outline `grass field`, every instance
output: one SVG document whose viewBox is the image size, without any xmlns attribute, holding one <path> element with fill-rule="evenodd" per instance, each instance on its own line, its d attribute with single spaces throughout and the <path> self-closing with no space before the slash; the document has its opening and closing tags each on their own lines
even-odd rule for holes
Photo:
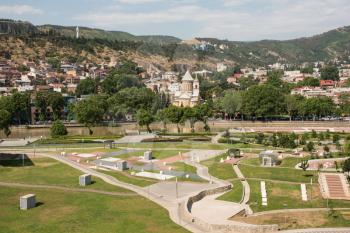
<svg viewBox="0 0 350 233">
<path fill-rule="evenodd" d="M 315 182 L 317 179 L 317 172 L 315 171 L 307 171 L 305 172 L 301 170 L 298 170 L 290 168 L 267 167 L 249 166 L 250 165 L 239 164 L 239 168 L 246 178 L 255 178 L 271 180 L 277 180 L 284 181 L 309 183 L 312 177 Z"/>
<path fill-rule="evenodd" d="M 316 211 L 308 212 L 300 211 L 302 212 L 268 214 L 260 216 L 241 217 L 239 216 L 231 218 L 232 220 L 239 221 L 252 224 L 278 224 L 281 230 L 292 229 L 312 228 L 329 227 L 350 227 L 350 211 L 336 211 L 332 212 L 328 211 Z"/>
<path fill-rule="evenodd" d="M 157 183 L 157 181 L 155 180 L 149 179 L 133 176 L 127 172 L 111 171 L 106 171 L 100 170 L 101 173 L 104 173 L 112 176 L 119 180 L 119 181 L 132 184 L 137 186 L 144 187 Z"/>
<path fill-rule="evenodd" d="M 318 185 L 314 185 L 311 192 L 311 187 L 312 186 L 308 185 L 307 189 L 309 201 L 305 202 L 301 201 L 301 196 L 300 185 L 296 184 L 282 183 L 272 182 L 266 181 L 266 185 L 268 202 L 268 206 L 261 206 L 261 198 L 260 181 L 248 180 L 251 190 L 251 194 L 249 204 L 253 211 L 256 212 L 281 209 L 288 209 L 311 208 L 323 208 L 327 207 L 327 202 L 324 198 L 323 200 L 319 190 Z M 339 207 L 350 207 L 350 201 L 330 200 L 328 204 L 329 206 L 334 208 Z"/>
<path fill-rule="evenodd" d="M 181 171 L 189 173 L 194 173 L 195 175 L 197 170 L 196 167 L 192 166 L 182 162 L 175 162 L 177 163 L 173 163 L 169 165 L 172 166 L 173 170 L 177 171 Z"/>
<path fill-rule="evenodd" d="M 152 150 L 152 155 L 154 159 L 162 159 L 178 155 L 179 151 L 177 150 Z M 132 156 L 143 156 L 143 155 L 146 150 L 140 150 L 138 151 L 137 151 L 121 155 L 115 157 L 126 159 Z M 186 153 L 188 151 L 181 150 L 182 153 Z"/>
<path fill-rule="evenodd" d="M 157 149 L 157 148 L 161 149 L 165 148 L 188 149 L 206 149 L 219 150 L 223 150 L 231 147 L 230 145 L 220 144 L 214 144 L 206 142 L 171 142 L 173 143 L 165 142 L 158 142 L 156 143 L 140 143 L 120 144 L 117 146 L 121 147 L 125 147 L 142 148 Z"/>
<path fill-rule="evenodd" d="M 0 231 L 8 233 L 26 232 L 31 233 L 57 233 L 64 232 L 75 233 L 82 232 L 86 233 L 107 232 L 121 232 L 125 233 L 144 232 L 150 232 L 165 233 L 170 232 L 179 233 L 188 232 L 174 223 L 169 219 L 167 211 L 163 209 L 147 199 L 140 197 L 117 197 L 98 194 L 84 193 L 75 193 L 56 191 L 33 189 L 7 188 L 0 188 Z M 22 211 L 18 209 L 20 196 L 29 193 L 35 193 L 37 200 L 41 204 L 35 208 L 27 211 Z"/>
<path fill-rule="evenodd" d="M 232 182 L 233 187 L 231 191 L 228 192 L 217 198 L 219 200 L 234 202 L 238 203 L 241 201 L 243 194 L 243 186 L 240 180 L 236 180 Z"/>
<path fill-rule="evenodd" d="M 29 160 L 25 160 L 25 165 L 27 166 L 22 167 L 22 160 L 12 161 L 0 161 L 0 181 L 4 182 L 8 182 L 30 184 L 51 185 L 55 185 L 69 187 L 81 188 L 78 182 L 78 177 L 83 174 L 77 170 L 50 158 L 39 157 Z M 130 192 L 130 191 L 114 186 L 108 184 L 96 177 L 93 177 L 94 184 L 84 187 L 85 188 L 98 189 L 105 190 L 109 191 Z"/>
<path fill-rule="evenodd" d="M 205 161 L 201 162 L 201 164 L 207 166 L 209 170 L 210 175 L 211 175 L 220 179 L 226 180 L 238 178 L 237 177 L 235 173 L 231 164 L 224 163 L 220 163 L 221 158 L 226 159 L 227 155 L 226 153 L 224 154 L 216 157 Z"/>
</svg>

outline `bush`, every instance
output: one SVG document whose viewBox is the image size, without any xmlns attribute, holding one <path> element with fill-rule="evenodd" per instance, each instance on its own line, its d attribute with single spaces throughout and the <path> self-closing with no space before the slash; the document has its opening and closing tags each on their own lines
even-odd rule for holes
<svg viewBox="0 0 350 233">
<path fill-rule="evenodd" d="M 142 142 L 183 142 L 183 139 L 177 138 L 164 138 L 158 137 L 160 138 L 153 138 L 143 139 Z"/>
<path fill-rule="evenodd" d="M 241 142 L 231 139 L 225 138 L 221 138 L 217 141 L 220 143 L 224 143 L 233 144 L 239 143 Z"/>
<path fill-rule="evenodd" d="M 68 134 L 67 130 L 65 126 L 61 121 L 57 120 L 58 121 L 54 121 L 52 125 L 50 130 L 51 132 L 51 137 L 55 138 L 56 137 L 63 136 Z"/>
</svg>

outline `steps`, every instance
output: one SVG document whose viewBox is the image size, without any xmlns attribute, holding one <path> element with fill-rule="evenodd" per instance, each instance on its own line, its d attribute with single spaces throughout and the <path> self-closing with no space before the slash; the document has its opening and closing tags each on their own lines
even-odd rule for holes
<svg viewBox="0 0 350 233">
<path fill-rule="evenodd" d="M 322 173 L 321 176 L 322 176 L 321 181 L 322 190 L 324 190 L 324 196 L 325 198 L 334 199 L 341 199 L 350 200 L 349 189 L 348 184 L 344 175 L 343 174 L 339 174 L 333 173 L 334 174 L 328 173 Z"/>
</svg>

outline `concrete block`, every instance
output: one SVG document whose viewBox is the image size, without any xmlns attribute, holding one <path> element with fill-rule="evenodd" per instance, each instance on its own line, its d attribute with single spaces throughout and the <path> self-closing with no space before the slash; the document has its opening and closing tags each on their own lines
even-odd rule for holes
<svg viewBox="0 0 350 233">
<path fill-rule="evenodd" d="M 147 160 L 152 160 L 152 151 L 148 151 L 144 152 L 144 159 Z"/>
<path fill-rule="evenodd" d="M 36 198 L 35 194 L 28 194 L 24 196 L 21 196 L 20 199 L 20 209 L 23 210 L 27 210 L 35 207 L 36 205 Z"/>
<path fill-rule="evenodd" d="M 91 184 L 92 178 L 91 180 L 91 175 L 89 174 L 86 174 L 79 176 L 79 185 L 82 186 L 86 186 Z"/>
<path fill-rule="evenodd" d="M 127 162 L 124 160 L 119 160 L 121 161 L 117 161 L 117 169 L 122 171 L 127 170 Z"/>
</svg>

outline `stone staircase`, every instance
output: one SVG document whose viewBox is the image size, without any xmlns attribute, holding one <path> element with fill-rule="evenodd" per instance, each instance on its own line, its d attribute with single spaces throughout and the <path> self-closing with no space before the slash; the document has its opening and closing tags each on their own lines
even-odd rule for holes
<svg viewBox="0 0 350 233">
<path fill-rule="evenodd" d="M 344 174 L 330 173 L 321 173 L 320 176 L 320 180 L 321 190 L 324 198 L 333 199 L 335 199 L 350 200 L 350 196 L 349 187 L 348 183 Z"/>
</svg>

